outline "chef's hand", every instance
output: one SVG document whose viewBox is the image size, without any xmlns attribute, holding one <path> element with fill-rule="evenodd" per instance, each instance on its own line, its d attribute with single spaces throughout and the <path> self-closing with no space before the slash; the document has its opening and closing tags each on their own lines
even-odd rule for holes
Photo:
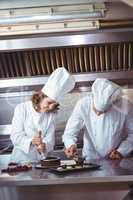
<svg viewBox="0 0 133 200">
<path fill-rule="evenodd" d="M 119 160 L 123 158 L 122 154 L 116 150 L 112 150 L 110 154 L 109 153 L 109 158 L 113 160 L 117 160 L 115 159 Z"/>
<path fill-rule="evenodd" d="M 32 139 L 32 143 L 33 145 L 37 145 L 37 146 L 41 144 L 42 143 L 42 139 L 40 137 L 36 136 Z"/>
<path fill-rule="evenodd" d="M 70 148 L 65 149 L 65 152 L 66 156 L 70 158 L 71 157 L 75 157 L 73 156 L 77 155 L 77 146 L 74 144 L 69 147 Z"/>
<path fill-rule="evenodd" d="M 41 144 L 37 146 L 37 149 L 39 153 L 42 153 L 43 151 L 43 154 L 46 150 L 46 144 L 45 143 L 41 143 Z"/>
<path fill-rule="evenodd" d="M 41 144 L 42 144 L 42 142 L 41 131 L 39 131 L 34 137 L 32 140 L 32 144 L 34 145 L 38 145 L 37 146 Z"/>
</svg>

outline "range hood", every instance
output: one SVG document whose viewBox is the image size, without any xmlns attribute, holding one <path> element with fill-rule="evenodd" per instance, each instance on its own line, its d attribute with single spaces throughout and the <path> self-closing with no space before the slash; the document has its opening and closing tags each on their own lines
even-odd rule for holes
<svg viewBox="0 0 133 200">
<path fill-rule="evenodd" d="M 87 82 L 87 80 L 94 81 L 97 76 L 106 77 L 112 79 L 127 79 L 127 77 L 132 81 L 133 58 L 132 60 L 133 50 L 133 8 L 121 2 L 111 1 L 100 1 L 74 0 L 63 3 L 63 1 L 36 1 L 32 1 L 32 5 L 24 5 L 21 0 L 21 5 L 16 4 L 9 6 L 10 3 L 0 7 L 0 18 L 1 22 L 0 35 L 0 80 L 2 91 L 4 87 L 16 87 L 22 85 L 32 85 L 32 83 L 39 85 L 46 82 L 48 75 L 58 67 L 65 66 L 71 73 L 75 74 L 76 82 Z M 102 13 L 100 17 L 85 17 L 86 14 L 96 14 L 96 12 Z M 46 18 L 41 21 L 42 12 L 44 16 L 51 16 L 53 19 Z M 60 20 L 57 20 L 56 16 L 60 16 Z M 31 20 L 27 21 L 26 22 L 26 18 Z M 57 24 L 63 25 L 58 27 Z M 79 18 L 75 18 L 78 14 Z M 44 27 L 41 31 L 40 27 Z M 36 15 L 38 19 L 34 18 Z M 35 27 L 32 30 L 31 27 Z M 65 19 L 66 15 L 68 18 Z M 12 29 L 16 27 L 17 29 Z"/>
</svg>

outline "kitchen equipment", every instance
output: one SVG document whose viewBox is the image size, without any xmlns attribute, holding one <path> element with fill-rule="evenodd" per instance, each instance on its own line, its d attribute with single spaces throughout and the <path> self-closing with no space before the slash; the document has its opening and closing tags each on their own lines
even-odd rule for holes
<svg viewBox="0 0 133 200">
<path fill-rule="evenodd" d="M 46 158 L 46 154 L 44 152 L 40 152 L 41 158 L 41 160 L 44 160 Z M 39 137 L 41 138 L 42 137 L 42 133 L 40 129 L 38 132 L 39 132 Z"/>
</svg>

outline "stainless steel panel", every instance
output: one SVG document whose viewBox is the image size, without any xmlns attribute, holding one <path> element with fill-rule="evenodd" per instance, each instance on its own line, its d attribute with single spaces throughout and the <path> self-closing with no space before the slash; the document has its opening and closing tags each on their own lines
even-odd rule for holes
<svg viewBox="0 0 133 200">
<path fill-rule="evenodd" d="M 0 192 L 1 200 L 23 200 L 29 198 L 27 199 L 34 200 L 60 200 L 82 200 L 80 199 L 89 200 L 115 200 L 122 200 L 125 195 L 127 194 L 128 190 L 120 187 L 118 189 L 114 188 L 112 183 L 108 189 L 107 186 L 103 184 L 103 186 L 99 189 L 96 185 L 92 184 L 92 186 L 91 186 L 87 184 L 79 184 L 77 185 L 68 185 L 52 186 L 46 187 L 48 186 L 37 186 L 17 187 L 1 187 Z M 112 189 L 111 189 L 111 185 L 113 187 Z"/>
<path fill-rule="evenodd" d="M 20 87 L 18 88 L 19 92 L 22 91 L 29 89 L 27 88 L 31 86 L 32 86 L 33 90 L 35 89 L 35 86 L 39 86 L 40 89 L 44 84 L 45 84 L 48 79 L 49 76 L 38 76 L 34 77 L 24 78 L 4 79 L 1 79 L 0 82 L 0 92 L 4 91 L 5 93 L 8 92 L 14 92 L 15 88 L 16 87 Z M 100 78 L 104 78 L 102 77 L 112 80 L 117 81 L 121 80 L 122 81 L 126 80 L 128 82 L 122 84 L 130 84 L 130 83 L 132 80 L 133 75 L 133 71 L 124 71 L 124 73 L 120 71 L 111 71 L 113 72 L 105 73 L 107 72 L 99 73 L 81 73 L 73 74 L 73 75 L 75 79 L 76 83 L 88 83 L 95 80 L 95 79 L 99 77 Z M 17 88 L 16 89 L 17 91 Z"/>
<path fill-rule="evenodd" d="M 8 121 L 8 117 L 7 115 L 6 121 L 6 125 L 0 125 L 0 135 L 10 135 L 11 133 L 11 124 L 7 124 L 7 123 L 9 120 Z M 10 115 L 10 113 L 7 114 Z M 11 120 L 10 119 L 10 121 L 11 121 Z M 3 121 L 2 120 L 2 122 L 3 122 Z"/>
<path fill-rule="evenodd" d="M 11 123 L 13 116 L 14 110 L 17 104 L 25 101 L 31 98 L 30 97 L 29 95 L 21 96 L 21 95 L 19 96 L 7 96 L 3 98 L 0 98 L 0 106 L 1 104 L 0 113 L 1 113 L 0 116 L 0 126 L 11 124 Z M 6 134 L 10 134 L 8 131 Z"/>
<path fill-rule="evenodd" d="M 23 89 L 23 87 L 30 86 L 39 85 L 44 85 L 48 79 L 48 76 L 39 77 L 40 76 L 36 77 L 23 78 L 7 79 L 1 79 L 0 82 L 0 88 L 5 88 L 10 87 L 11 89 L 10 88 L 8 92 L 12 92 L 14 88 L 12 87 L 20 86 L 18 87 L 22 87 L 21 89 Z"/>
<path fill-rule="evenodd" d="M 1 68 L 0 73 L 0 78 L 23 77 L 31 76 L 48 75 L 58 67 L 65 66 L 70 72 L 74 73 L 93 72 L 103 72 L 116 71 L 123 70 L 121 71 L 129 70 L 133 70 L 133 61 L 132 56 L 133 42 L 120 42 L 118 43 L 111 43 L 92 45 L 87 45 L 71 47 L 49 48 L 45 48 L 37 50 L 32 50 L 12 52 L 9 53 L 5 52 L 0 53 L 0 64 Z"/>
<path fill-rule="evenodd" d="M 17 50 L 41 48 L 58 47 L 72 46 L 83 45 L 90 45 L 107 43 L 118 42 L 122 42 L 133 41 L 133 29 L 126 29 L 122 31 L 122 29 L 116 30 L 117 29 L 113 30 L 92 32 L 90 30 L 90 34 L 87 34 L 77 33 L 73 35 L 62 35 L 47 37 L 38 37 L 26 38 L 12 39 L 4 40 L 6 39 L 0 40 L 0 51 L 13 51 Z"/>
<path fill-rule="evenodd" d="M 123 159 L 119 161 L 117 160 L 93 160 L 89 162 L 98 163 L 102 167 L 98 170 L 85 171 L 81 173 L 80 171 L 75 173 L 64 174 L 60 176 L 50 172 L 52 171 L 42 169 L 38 170 L 34 168 L 33 169 L 32 171 L 24 172 L 20 174 L 14 174 L 14 177 L 0 179 L 0 186 L 10 186 L 8 187 L 17 186 L 50 186 L 54 186 L 56 187 L 66 185 L 69 187 L 71 185 L 78 186 L 78 184 L 82 185 L 87 184 L 88 186 L 90 185 L 90 189 L 93 190 L 94 185 L 98 187 L 103 189 L 103 185 L 106 189 L 108 188 L 113 189 L 117 188 L 118 189 L 128 189 L 133 180 L 133 163 L 132 159 L 127 158 L 129 159 Z M 1 164 L 0 168 L 2 168 Z M 89 187 L 87 189 L 89 190 Z"/>
</svg>

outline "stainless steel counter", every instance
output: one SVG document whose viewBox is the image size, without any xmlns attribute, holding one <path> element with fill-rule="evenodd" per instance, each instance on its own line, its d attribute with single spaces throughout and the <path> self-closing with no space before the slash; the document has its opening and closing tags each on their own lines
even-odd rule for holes
<svg viewBox="0 0 133 200">
<path fill-rule="evenodd" d="M 6 200 L 7 195 L 8 193 L 8 199 L 16 199 L 20 200 L 25 198 L 28 196 L 31 200 L 39 199 L 37 200 L 42 200 L 45 194 L 45 199 L 56 200 L 56 199 L 61 200 L 59 199 L 68 200 L 66 199 L 72 200 L 70 199 L 76 200 L 81 199 L 81 195 L 85 200 L 91 196 L 91 200 L 99 198 L 100 199 L 104 199 L 111 200 L 109 199 L 117 200 L 121 199 L 128 191 L 130 187 L 133 183 L 133 159 L 124 159 L 121 161 L 110 161 L 108 160 L 94 161 L 101 165 L 100 169 L 92 171 L 77 172 L 69 174 L 63 175 L 56 175 L 52 173 L 46 169 L 35 169 L 34 166 L 31 171 L 23 173 L 24 172 L 18 173 L 14 173 L 8 177 L 8 175 L 9 174 L 5 174 L 7 177 L 1 177 L 4 175 L 0 174 L 0 196 L 4 195 L 3 196 L 2 200 Z M 4 196 L 6 193 L 6 197 Z"/>
<path fill-rule="evenodd" d="M 133 183 L 133 160 L 129 159 L 124 159 L 121 161 L 111 161 L 107 160 L 95 161 L 95 163 L 97 163 L 101 165 L 100 169 L 91 171 L 74 172 L 69 174 L 70 173 L 63 175 L 57 175 L 53 173 L 46 169 L 37 169 L 33 168 L 32 170 L 28 172 L 24 172 L 14 173 L 12 175 L 8 176 L 8 174 L 5 174 L 6 178 L 3 174 L 0 174 L 1 175 L 0 180 L 0 186 L 11 186 L 15 185 L 13 186 L 40 185 L 48 185 L 69 184 L 90 183 L 114 183 L 114 184 L 119 182 L 123 183 L 127 182 L 128 184 Z"/>
</svg>

